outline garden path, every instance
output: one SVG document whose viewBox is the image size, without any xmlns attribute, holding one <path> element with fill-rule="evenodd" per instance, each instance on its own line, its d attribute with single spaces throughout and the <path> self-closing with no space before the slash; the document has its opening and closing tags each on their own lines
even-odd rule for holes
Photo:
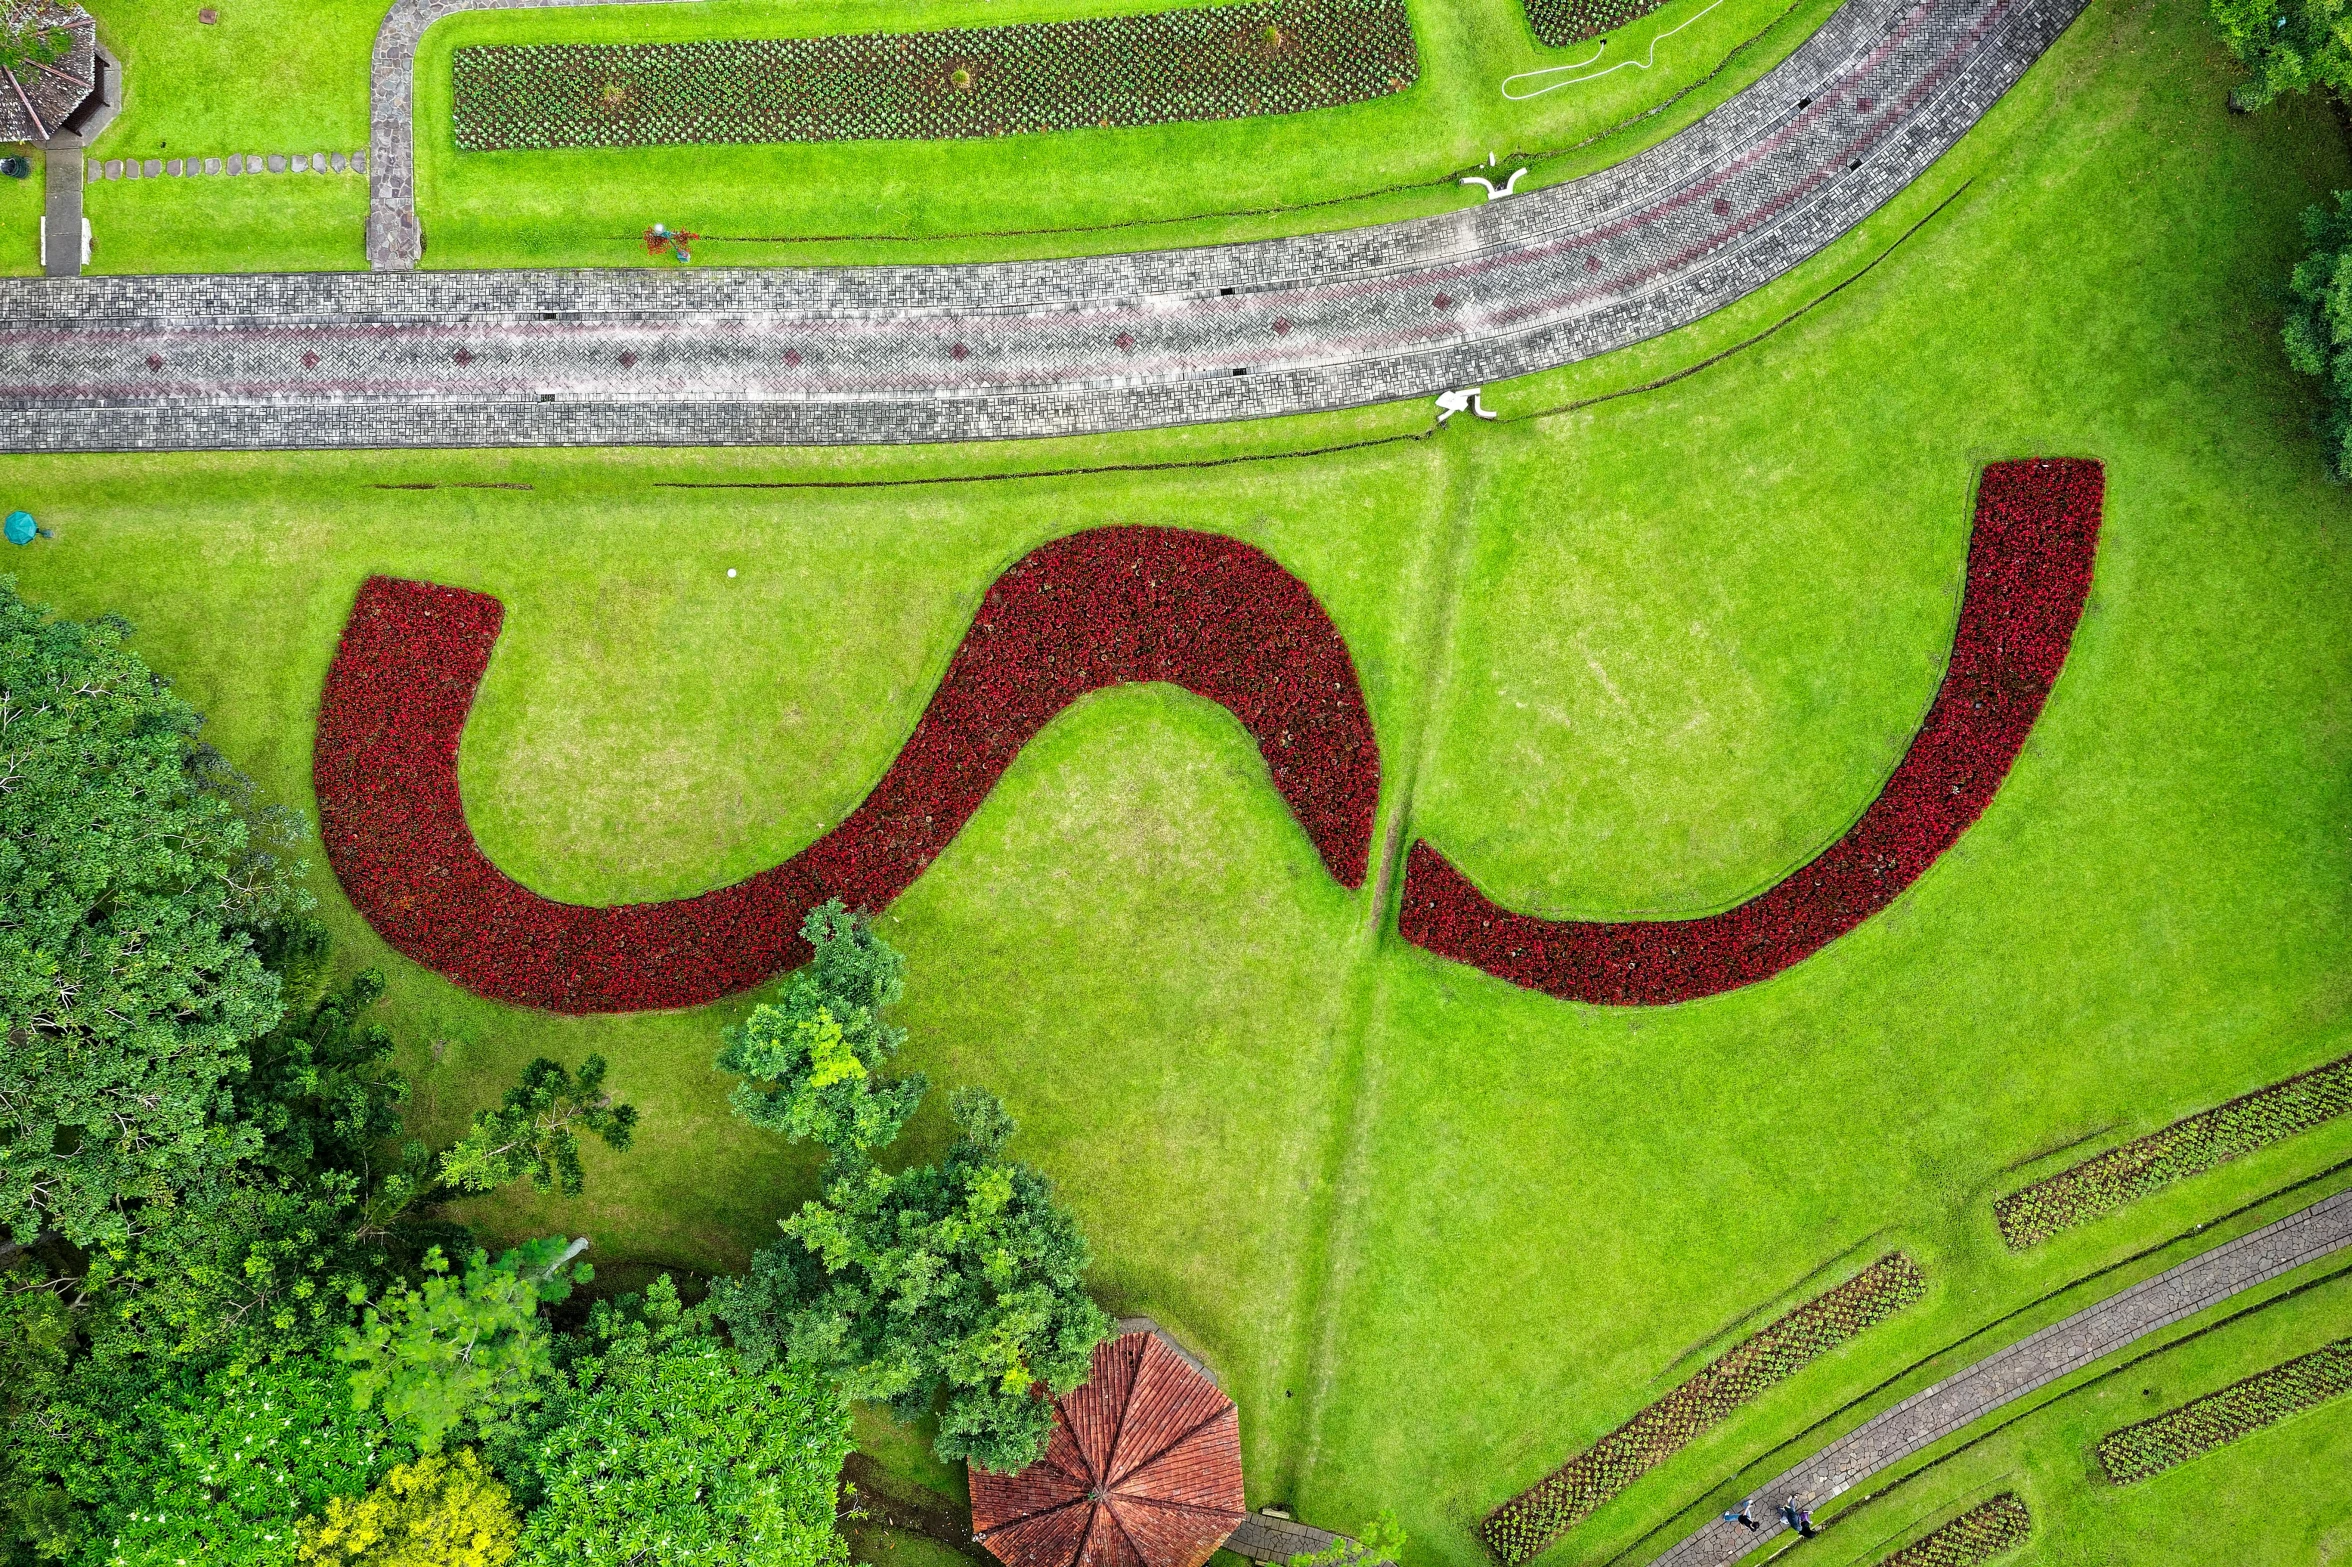
<svg viewBox="0 0 2352 1567">
<path fill-rule="evenodd" d="M 1255 243 L 1055 261 L 810 269 L 541 271 L 108 278 L 0 284 L 0 448 L 23 450 L 280 449 L 637 444 L 712 445 L 935 441 L 1078 434 L 1289 414 L 1426 396 L 1582 360 L 1688 324 L 1778 278 L 1846 233 L 1922 173 L 1998 100 L 2080 12 L 2086 0 L 1852 0 L 1768 75 L 1684 132 L 1594 176 L 1429 218 Z M 378 124 L 368 175 L 405 213 L 411 173 Z M 482 2 L 413 0 L 412 18 Z"/>
<path fill-rule="evenodd" d="M 1761 1531 L 1714 1519 L 1652 1562 L 1652 1567 L 1725 1567 L 1786 1530 L 1774 1513 L 1785 1497 L 1815 1508 L 1983 1417 L 2159 1331 L 2276 1277 L 2352 1245 L 2352 1191 L 2344 1191 L 2204 1253 L 2041 1330 L 1906 1399 L 1754 1490 Z"/>
</svg>

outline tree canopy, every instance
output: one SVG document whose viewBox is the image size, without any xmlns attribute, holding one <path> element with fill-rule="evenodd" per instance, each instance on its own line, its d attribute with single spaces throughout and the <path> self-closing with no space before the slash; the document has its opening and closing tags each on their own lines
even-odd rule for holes
<svg viewBox="0 0 2352 1567">
<path fill-rule="evenodd" d="M 279 984 L 254 949 L 253 932 L 300 903 L 284 864 L 257 842 L 238 777 L 195 740 L 202 720 L 128 648 L 128 626 L 112 618 L 87 624 L 53 616 L 17 597 L 12 579 L 0 578 L 0 1028 L 0 1224 L 19 1245 L 53 1230 L 80 1248 L 122 1243 L 137 1204 L 169 1196 L 258 1152 L 261 1133 L 232 1114 L 232 1080 L 247 1065 L 246 1048 L 280 1021 Z"/>
<path fill-rule="evenodd" d="M 2305 234 L 2313 249 L 2292 273 L 2284 334 L 2289 360 L 2298 371 L 2320 378 L 2324 387 L 2321 426 L 2324 457 L 2331 475 L 2341 481 L 2352 480 L 2352 192 L 2338 194 L 2334 211 L 2316 205 L 2304 214 Z"/>
<path fill-rule="evenodd" d="M 640 1299 L 598 1303 L 517 1450 L 531 1509 L 521 1557 L 533 1567 L 581 1567 L 613 1561 L 659 1561 L 667 1567 L 846 1567 L 846 1549 L 835 1527 L 837 1477 L 851 1445 L 849 1410 L 838 1388 L 811 1369 L 771 1365 L 754 1372 L 711 1330 L 707 1313 L 685 1311 L 665 1275 Z"/>
<path fill-rule="evenodd" d="M 2232 51 L 2250 72 L 2250 79 L 2231 92 L 2231 103 L 2241 110 L 2258 109 L 2285 93 L 2317 88 L 2342 93 L 2352 89 L 2352 0 L 2209 0 L 2214 22 Z"/>
</svg>

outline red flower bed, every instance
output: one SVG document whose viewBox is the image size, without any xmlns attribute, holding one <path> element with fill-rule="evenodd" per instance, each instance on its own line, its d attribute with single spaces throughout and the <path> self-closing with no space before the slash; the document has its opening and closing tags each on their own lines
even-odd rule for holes
<svg viewBox="0 0 2352 1567">
<path fill-rule="evenodd" d="M 889 903 L 947 846 L 1024 744 L 1062 709 L 1089 691 L 1140 680 L 1172 682 L 1230 708 L 1258 742 L 1278 787 L 1337 879 L 1353 888 L 1365 877 L 1379 777 L 1377 749 L 1351 659 L 1335 628 L 1303 584 L 1262 552 L 1229 538 L 1169 529 L 1122 527 L 1086 532 L 1039 548 L 993 584 L 932 700 L 885 776 L 847 821 L 789 862 L 732 886 L 689 899 L 609 908 L 557 903 L 519 886 L 482 855 L 464 819 L 455 768 L 462 729 L 503 618 L 496 599 L 463 590 L 378 576 L 364 584 L 327 677 L 313 760 L 326 853 L 347 895 L 384 938 L 409 957 L 490 998 L 576 1014 L 681 1007 L 723 998 L 807 960 L 799 929 L 806 911 L 833 896 L 869 910 Z"/>
<path fill-rule="evenodd" d="M 1409 854 L 1399 929 L 1408 940 L 1499 977 L 1567 999 L 1610 1005 L 1659 1005 L 1695 999 L 1757 982 L 1805 958 L 1888 905 L 1983 813 L 2019 752 L 2062 666 L 2089 591 L 2103 499 L 2103 469 L 2091 460 L 2034 460 L 1992 464 L 1983 474 L 1950 666 L 1925 720 L 1884 790 L 1848 832 L 1816 859 L 1752 900 L 1718 914 L 1688 921 L 1553 922 L 1508 912 L 1485 897 L 1435 849 L 1416 841 Z"/>
</svg>

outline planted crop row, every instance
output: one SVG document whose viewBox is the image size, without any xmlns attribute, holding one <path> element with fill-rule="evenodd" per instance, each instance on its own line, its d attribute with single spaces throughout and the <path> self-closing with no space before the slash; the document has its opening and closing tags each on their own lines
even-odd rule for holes
<svg viewBox="0 0 2352 1567">
<path fill-rule="evenodd" d="M 919 33 L 709 41 L 673 44 L 476 46 L 455 51 L 453 128 L 460 150 L 955 138 L 1293 113 L 1400 93 L 1418 78 L 1418 54 L 1402 0 L 1269 0 L 1130 16 Z"/>
<path fill-rule="evenodd" d="M 2014 1493 L 2002 1493 L 1961 1515 L 1884 1560 L 1880 1567 L 1974 1567 L 2024 1543 L 2031 1531 L 2032 1519 L 2026 1503 Z"/>
<path fill-rule="evenodd" d="M 1534 1486 L 1492 1512 L 1481 1524 L 1481 1537 L 1498 1558 L 1510 1565 L 1528 1561 L 1638 1478 L 1742 1406 L 1819 1357 L 1923 1296 L 1926 1282 L 1916 1265 L 1902 1253 L 1890 1253 L 1842 1284 L 1794 1310 L 1723 1355 Z"/>
<path fill-rule="evenodd" d="M 2144 1480 L 2313 1407 L 2352 1392 L 2352 1339 L 2343 1339 L 2152 1418 L 2111 1432 L 2097 1443 L 2096 1457 L 2110 1481 L 2119 1485 Z"/>
<path fill-rule="evenodd" d="M 2192 1116 L 2006 1195 L 1994 1203 L 1996 1224 L 2010 1249 L 2023 1250 L 2070 1227 L 2095 1219 L 2175 1182 L 2246 1155 L 2352 1111 L 2352 1054 Z"/>
</svg>

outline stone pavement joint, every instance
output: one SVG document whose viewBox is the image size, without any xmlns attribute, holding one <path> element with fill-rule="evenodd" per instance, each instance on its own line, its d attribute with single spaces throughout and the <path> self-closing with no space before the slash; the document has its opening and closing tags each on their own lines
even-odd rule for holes
<svg viewBox="0 0 2352 1567">
<path fill-rule="evenodd" d="M 1786 1529 L 1774 1514 L 1785 1497 L 1816 1508 L 1870 1477 L 2017 1400 L 2064 1378 L 2153 1333 L 2352 1244 L 2352 1191 L 2345 1191 L 2204 1253 L 2059 1321 L 1918 1392 L 1755 1489 L 1760 1532 L 1718 1519 L 1696 1530 L 1652 1563 L 1652 1567 L 1726 1567 Z"/>
<path fill-rule="evenodd" d="M 1568 364 L 1685 326 L 1771 282 L 1847 233 L 1916 178 L 1988 110 L 2076 17 L 2086 0 L 1851 0 L 1765 77 L 1678 135 L 1593 176 L 1428 218 L 1234 245 L 1045 261 L 840 268 L 443 272 L 0 280 L 0 449 L 47 451 L 629 445 L 859 444 L 1072 435 L 1266 417 L 1433 396 Z M 395 137 L 379 122 L 368 164 L 373 226 L 413 210 L 404 114 Z M 408 61 L 424 22 L 488 0 L 415 0 L 394 9 L 378 48 Z"/>
</svg>

